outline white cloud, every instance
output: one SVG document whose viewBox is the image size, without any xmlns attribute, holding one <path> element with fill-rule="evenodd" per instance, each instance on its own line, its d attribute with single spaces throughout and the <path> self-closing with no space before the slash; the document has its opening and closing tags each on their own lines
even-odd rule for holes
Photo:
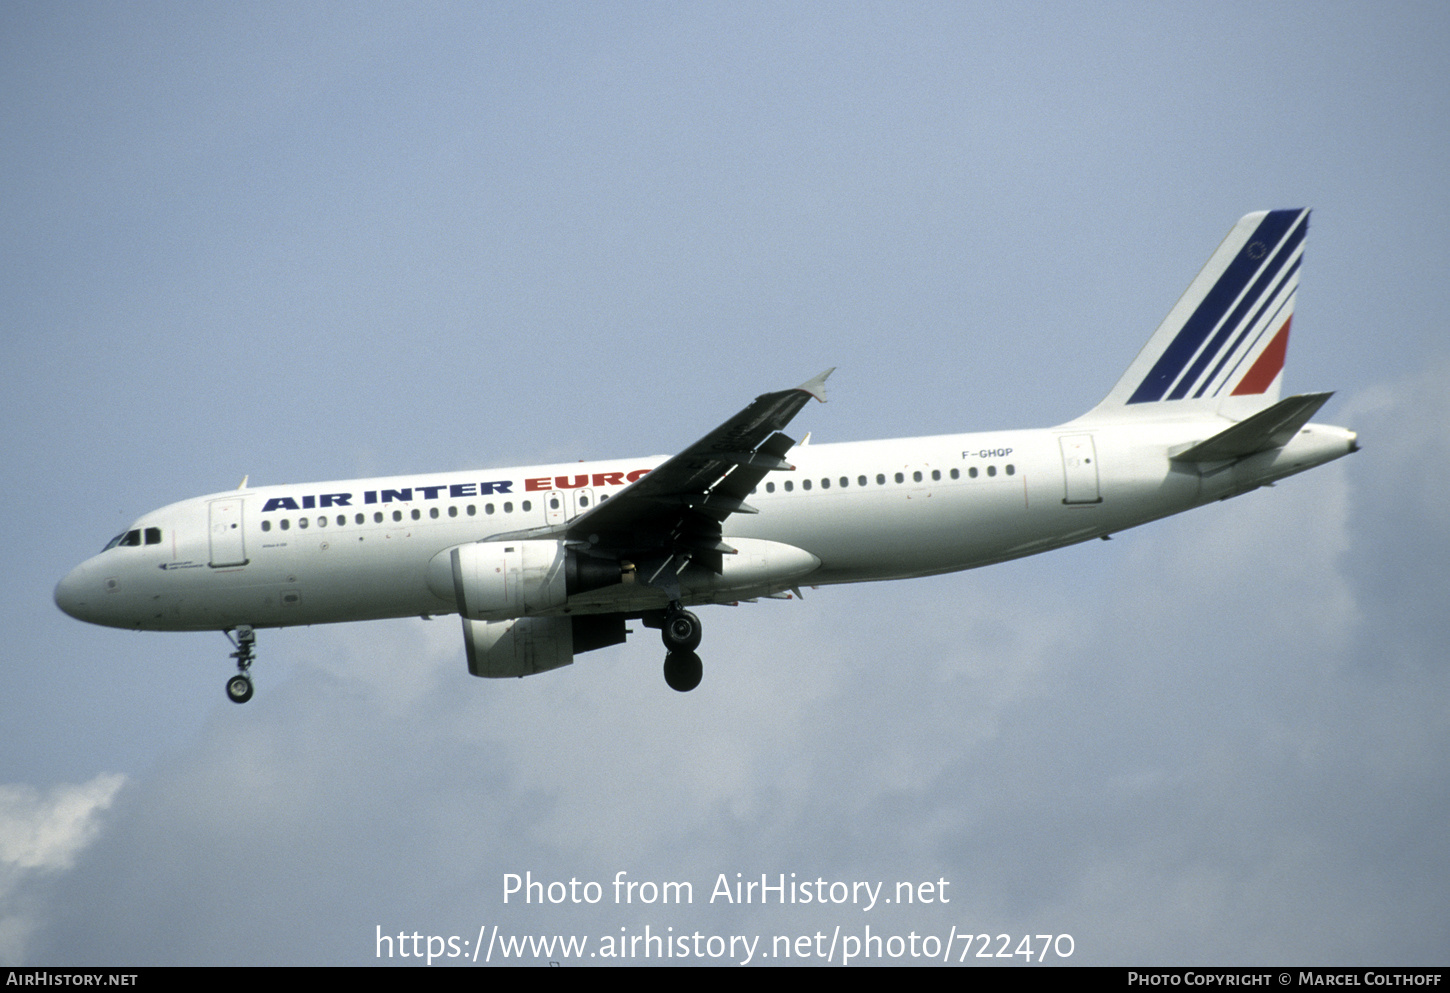
<svg viewBox="0 0 1450 993">
<path fill-rule="evenodd" d="M 32 906 L 25 893 L 27 883 L 46 873 L 72 869 L 78 854 L 95 839 L 101 828 L 101 814 L 108 809 L 127 779 L 121 774 L 101 774 L 85 784 L 60 784 L 43 793 L 25 784 L 0 785 L 0 962 L 17 965 L 23 958 L 27 938 L 37 924 L 31 916 Z"/>
</svg>

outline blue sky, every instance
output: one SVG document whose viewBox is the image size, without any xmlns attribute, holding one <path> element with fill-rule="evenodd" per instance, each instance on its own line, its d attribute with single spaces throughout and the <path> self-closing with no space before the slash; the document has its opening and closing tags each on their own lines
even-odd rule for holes
<svg viewBox="0 0 1450 993">
<path fill-rule="evenodd" d="M 790 935 L 829 927 L 1073 934 L 1076 962 L 1445 964 L 1450 942 L 1445 584 L 1449 442 L 1450 184 L 1444 158 L 1450 16 L 1440 4 L 1013 5 L 227 5 L 11 3 L 0 13 L 3 377 L 5 664 L 0 675 L 0 961 L 40 963 L 372 963 L 377 929 L 472 935 L 480 925 L 599 934 L 645 926 Z M 262 632 L 256 700 L 238 709 L 223 698 L 228 648 L 220 635 L 130 634 L 72 622 L 51 604 L 54 581 L 146 509 L 237 485 L 673 452 L 755 397 L 835 366 L 830 400 L 797 420 L 820 441 L 1057 424 L 1100 400 L 1235 219 L 1251 209 L 1313 206 L 1285 389 L 1339 391 L 1319 418 L 1358 429 L 1365 451 L 1310 475 L 1104 542 L 955 577 L 809 592 L 805 601 L 710 612 L 706 683 L 686 697 L 664 688 L 653 638 L 595 654 L 559 674 L 498 685 L 468 678 L 453 619 Z M 504 873 L 691 881 L 702 894 L 720 873 L 881 880 L 951 879 L 953 903 L 908 909 L 504 906 Z"/>
</svg>

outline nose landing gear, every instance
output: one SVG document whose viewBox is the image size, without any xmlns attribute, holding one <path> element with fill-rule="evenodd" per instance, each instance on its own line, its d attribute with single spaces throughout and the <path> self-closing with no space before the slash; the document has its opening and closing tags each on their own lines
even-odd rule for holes
<svg viewBox="0 0 1450 993">
<path fill-rule="evenodd" d="M 226 692 L 229 699 L 234 703 L 243 704 L 252 698 L 254 687 L 249 675 L 249 670 L 256 657 L 255 647 L 256 635 L 253 628 L 243 624 L 235 629 L 236 633 L 234 638 L 231 631 L 223 632 L 237 649 L 230 657 L 237 661 L 238 673 L 227 681 Z"/>
</svg>

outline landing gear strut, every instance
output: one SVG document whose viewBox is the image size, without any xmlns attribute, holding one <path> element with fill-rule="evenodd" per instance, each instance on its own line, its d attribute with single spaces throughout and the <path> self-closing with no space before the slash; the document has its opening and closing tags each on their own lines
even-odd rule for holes
<svg viewBox="0 0 1450 993">
<path fill-rule="evenodd" d="M 697 687 L 702 679 L 703 667 L 700 657 L 694 651 L 700 644 L 702 636 L 702 626 L 697 616 L 691 612 L 684 610 L 679 602 L 674 601 L 664 614 L 661 630 L 662 639 L 668 653 L 664 665 L 664 674 L 667 684 L 677 692 L 687 692 Z"/>
<path fill-rule="evenodd" d="M 230 657 L 237 661 L 238 673 L 227 681 L 226 692 L 229 699 L 234 703 L 243 704 L 252 698 L 254 687 L 249 675 L 249 670 L 256 657 L 255 647 L 256 637 L 254 629 L 246 624 L 236 628 L 235 639 L 230 631 L 223 632 L 237 649 Z"/>
</svg>

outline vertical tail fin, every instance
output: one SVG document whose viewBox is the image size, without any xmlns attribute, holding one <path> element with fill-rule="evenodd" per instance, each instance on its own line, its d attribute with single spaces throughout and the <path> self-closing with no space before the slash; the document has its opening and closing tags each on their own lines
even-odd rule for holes
<svg viewBox="0 0 1450 993">
<path fill-rule="evenodd" d="M 1309 210 L 1293 209 L 1250 213 L 1239 220 L 1104 401 L 1085 416 L 1092 418 L 1131 416 L 1150 411 L 1157 415 L 1218 413 L 1238 420 L 1278 402 Z"/>
</svg>

